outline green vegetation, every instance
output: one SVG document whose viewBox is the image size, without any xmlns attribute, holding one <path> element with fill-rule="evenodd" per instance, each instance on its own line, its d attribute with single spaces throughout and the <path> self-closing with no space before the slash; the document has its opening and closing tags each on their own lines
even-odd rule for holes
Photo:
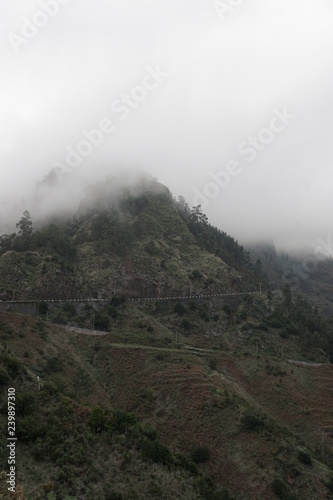
<svg viewBox="0 0 333 500">
<path fill-rule="evenodd" d="M 52 223 L 44 227 L 43 229 L 33 232 L 33 225 L 29 212 L 25 211 L 22 217 L 16 226 L 21 230 L 17 233 L 19 234 L 14 233 L 10 235 L 2 235 L 0 238 L 0 255 L 1 255 L 9 251 L 24 252 L 46 248 L 51 250 L 56 254 L 69 261 L 73 261 L 76 256 L 76 250 L 69 236 L 66 232 L 66 227 L 62 227 L 56 223 Z"/>
<path fill-rule="evenodd" d="M 204 446 L 198 446 L 192 450 L 191 455 L 192 460 L 197 464 L 202 463 L 209 461 L 210 457 L 210 452 L 208 448 Z"/>
<path fill-rule="evenodd" d="M 43 495 L 47 491 L 52 492 L 56 498 L 65 498 L 69 496 L 85 495 L 89 497 L 112 498 L 115 494 L 124 498 L 130 498 L 130 487 L 118 481 L 119 472 L 112 461 L 122 456 L 122 470 L 131 470 L 133 475 L 134 467 L 142 468 L 141 461 L 159 464 L 161 468 L 159 474 L 151 484 L 157 489 L 161 475 L 170 476 L 170 488 L 167 494 L 170 499 L 172 492 L 177 495 L 177 488 L 183 488 L 188 499 L 195 498 L 211 499 L 228 498 L 225 491 L 220 493 L 215 483 L 204 477 L 193 462 L 185 455 L 175 454 L 161 441 L 153 428 L 139 423 L 134 413 L 97 406 L 84 406 L 52 389 L 50 384 L 43 385 L 40 391 L 26 391 L 24 387 L 30 383 L 27 370 L 22 366 L 20 379 L 17 372 L 14 377 L 17 389 L 16 406 L 17 435 L 21 456 L 18 460 L 20 476 L 25 478 L 24 492 L 28 499 L 32 495 Z M 204 448 L 199 448 L 192 454 L 197 463 L 209 459 L 209 452 Z M 142 484 L 137 483 L 135 489 L 142 499 L 149 475 L 143 471 Z M 31 484 L 31 473 L 39 468 L 43 469 L 43 482 Z M 98 459 L 101 453 L 108 458 L 108 462 L 111 466 L 111 472 L 102 469 Z M 17 359 L 1 356 L 1 362 L 7 366 L 21 365 Z M 6 470 L 6 449 L 4 445 L 0 454 L 0 470 Z M 1 425 L 5 420 L 5 411 L 0 414 Z M 190 479 L 191 475 L 199 479 L 194 482 Z M 6 439 L 2 435 L 1 444 Z"/>
<path fill-rule="evenodd" d="M 278 478 L 277 478 L 273 481 L 272 485 L 272 489 L 273 491 L 277 496 L 279 498 L 282 500 L 293 500 L 293 498 L 290 494 L 287 486 L 284 481 Z"/>
<path fill-rule="evenodd" d="M 208 251 L 213 253 L 232 266 L 250 267 L 250 262 L 249 253 L 230 236 L 224 232 L 209 224 L 207 216 L 202 212 L 201 205 L 196 206 L 191 209 L 181 195 L 175 203 L 178 211 L 180 215 L 193 235 L 195 236 L 200 245 Z M 196 279 L 197 270 L 196 274 L 192 273 L 193 279 Z"/>
<path fill-rule="evenodd" d="M 34 303 L 5 305 L 0 313 L 0 424 L 6 428 L 6 399 L 8 386 L 16 387 L 18 454 L 18 478 L 27 498 L 98 498 L 121 499 L 172 498 L 219 500 L 233 498 L 324 498 L 332 491 L 333 455 L 330 444 L 333 425 L 333 404 L 331 399 L 333 335 L 332 322 L 286 285 L 281 293 L 266 291 L 267 273 L 264 258 L 256 256 L 251 264 L 248 252 L 227 234 L 211 226 L 200 207 L 189 208 L 182 198 L 175 202 L 168 189 L 154 181 L 136 190 L 117 190 L 114 178 L 87 189 L 87 195 L 71 220 L 53 221 L 36 229 L 27 211 L 17 224 L 18 232 L 0 237 L 0 271 L 2 300 L 34 299 Z M 0 469 L 6 469 L 6 434 L 0 437 Z M 128 300 L 134 297 L 175 297 L 176 301 Z M 259 292 L 215 298 L 215 293 L 250 292 Z M 5 494 L 3 473 L 0 477 L 0 496 Z M 87 297 L 104 301 L 74 301 Z M 43 301 L 52 297 L 62 302 Z"/>
</svg>

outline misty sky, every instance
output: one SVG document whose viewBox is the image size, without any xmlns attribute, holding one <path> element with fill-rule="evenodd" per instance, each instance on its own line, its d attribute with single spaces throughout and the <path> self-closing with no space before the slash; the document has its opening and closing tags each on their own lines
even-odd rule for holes
<svg viewBox="0 0 333 500">
<path fill-rule="evenodd" d="M 68 172 L 75 170 L 89 182 L 107 172 L 147 171 L 169 187 L 175 196 L 183 194 L 190 205 L 201 203 L 211 222 L 242 241 L 252 238 L 271 238 L 280 246 L 304 241 L 315 247 L 317 236 L 325 240 L 333 233 L 331 220 L 333 183 L 332 167 L 333 69 L 333 0 L 229 0 L 217 2 L 209 0 L 38 0 L 12 0 L 1 5 L 0 32 L 1 77 L 0 82 L 0 157 L 1 171 L 0 202 L 2 217 L 6 217 L 9 201 L 28 200 L 33 187 L 56 165 Z M 101 125 L 104 132 L 90 134 Z M 71 197 L 66 191 L 62 204 Z M 222 182 L 219 186 L 210 173 Z"/>
</svg>

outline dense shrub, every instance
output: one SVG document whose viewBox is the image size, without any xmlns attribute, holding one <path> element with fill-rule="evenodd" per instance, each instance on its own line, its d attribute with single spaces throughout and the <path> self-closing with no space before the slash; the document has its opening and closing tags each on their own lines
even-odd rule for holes
<svg viewBox="0 0 333 500">
<path fill-rule="evenodd" d="M 275 494 L 276 495 L 282 500 L 291 500 L 291 496 L 288 489 L 287 485 L 281 479 L 277 478 L 273 481 L 272 485 L 272 489 Z"/>
<path fill-rule="evenodd" d="M 298 460 L 302 463 L 309 466 L 312 466 L 312 459 L 309 453 L 300 450 L 298 454 Z"/>
<path fill-rule="evenodd" d="M 16 396 L 16 411 L 18 415 L 25 416 L 31 415 L 33 413 L 35 404 L 35 398 L 34 394 L 30 393 L 18 393 Z"/>
<path fill-rule="evenodd" d="M 63 370 L 63 362 L 61 358 L 57 355 L 53 356 L 51 356 L 47 358 L 46 363 L 45 370 L 48 374 L 49 373 L 59 372 Z"/>
<path fill-rule="evenodd" d="M 205 500 L 229 500 L 230 498 L 229 494 L 227 490 L 218 490 L 213 480 L 209 477 L 203 476 L 199 476 L 196 481 L 196 486 L 201 498 Z"/>
<path fill-rule="evenodd" d="M 38 306 L 38 312 L 43 315 L 46 315 L 48 311 L 49 307 L 47 303 L 45 301 L 41 301 Z"/>
<path fill-rule="evenodd" d="M 191 280 L 194 280 L 202 278 L 203 276 L 201 272 L 197 270 L 193 270 L 193 272 L 189 275 L 191 276 L 189 276 Z"/>
<path fill-rule="evenodd" d="M 223 307 L 223 311 L 229 316 L 230 316 L 232 312 L 231 308 L 229 304 L 225 304 Z"/>
<path fill-rule="evenodd" d="M 178 462 L 184 469 L 189 471 L 189 472 L 195 476 L 199 475 L 199 471 L 198 466 L 185 455 L 181 453 L 177 453 L 176 455 L 175 453 L 175 457 Z"/>
<path fill-rule="evenodd" d="M 7 354 L 1 354 L 0 357 L 0 363 L 2 363 L 5 369 L 11 378 L 16 378 L 19 374 L 22 368 L 22 364 L 15 358 Z"/>
<path fill-rule="evenodd" d="M 326 486 L 331 493 L 333 493 L 333 476 L 327 484 L 326 482 Z"/>
<path fill-rule="evenodd" d="M 218 360 L 215 358 L 211 358 L 209 361 L 209 366 L 211 370 L 216 370 L 216 369 L 218 365 Z"/>
<path fill-rule="evenodd" d="M 2 367 L 0 367 L 0 386 L 4 386 L 7 385 L 7 384 L 10 379 L 8 372 Z"/>
<path fill-rule="evenodd" d="M 202 304 L 199 308 L 199 314 L 200 318 L 207 322 L 209 322 L 209 318 L 207 304 Z"/>
<path fill-rule="evenodd" d="M 92 409 L 89 419 L 89 424 L 93 431 L 96 433 L 102 432 L 105 428 L 105 423 L 106 423 L 104 410 L 98 406 L 97 406 Z"/>
<path fill-rule="evenodd" d="M 205 462 L 209 461 L 210 457 L 210 452 L 208 448 L 204 446 L 198 446 L 193 449 L 191 453 L 191 457 L 192 459 L 196 464 Z"/>
<path fill-rule="evenodd" d="M 184 320 L 183 318 L 180 325 L 181 327 L 182 328 L 186 330 L 189 330 L 191 327 L 192 326 L 188 319 L 184 318 Z"/>
<path fill-rule="evenodd" d="M 130 427 L 135 425 L 137 423 L 137 419 L 135 414 L 133 413 L 127 413 L 121 410 L 115 410 L 113 413 L 112 417 L 111 426 L 112 430 L 122 433 L 127 432 L 127 431 Z"/>
<path fill-rule="evenodd" d="M 25 442 L 33 441 L 37 439 L 37 438 L 41 438 L 45 435 L 47 430 L 46 425 L 41 422 L 37 421 L 35 416 L 30 415 L 20 421 L 20 425 L 18 425 L 16 431 L 18 439 Z M 61 438 L 61 435 L 58 437 Z"/>
<path fill-rule="evenodd" d="M 125 303 L 126 301 L 126 296 L 124 295 L 119 295 L 121 296 L 116 296 L 112 297 L 111 302 L 110 300 L 110 305 L 115 306 L 113 307 L 118 307 Z"/>
<path fill-rule="evenodd" d="M 174 311 L 176 313 L 180 316 L 183 316 L 185 314 L 186 310 L 185 306 L 179 302 L 175 304 Z"/>
<path fill-rule="evenodd" d="M 174 460 L 173 456 L 171 452 L 168 447 L 162 444 L 157 440 L 143 439 L 141 446 L 142 455 L 144 459 L 152 460 L 154 462 L 159 462 L 168 465 L 172 464 Z"/>
<path fill-rule="evenodd" d="M 95 328 L 104 331 L 108 331 L 110 322 L 109 319 L 109 317 L 105 314 L 97 312 L 94 315 L 94 322 Z"/>
<path fill-rule="evenodd" d="M 256 432 L 261 430 L 264 426 L 264 422 L 258 417 L 252 414 L 248 414 L 243 416 L 241 420 L 242 426 L 242 430 L 249 431 L 254 431 Z"/>
<path fill-rule="evenodd" d="M 110 491 L 105 494 L 105 500 L 123 500 L 123 495 L 120 493 L 114 491 Z"/>
</svg>

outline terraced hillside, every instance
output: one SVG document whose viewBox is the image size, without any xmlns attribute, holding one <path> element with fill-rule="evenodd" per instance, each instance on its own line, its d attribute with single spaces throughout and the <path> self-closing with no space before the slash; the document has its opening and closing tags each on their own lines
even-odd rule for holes
<svg viewBox="0 0 333 500">
<path fill-rule="evenodd" d="M 153 319 L 148 313 L 152 305 L 125 305 L 124 317 L 114 331 L 99 336 L 79 333 L 47 324 L 42 317 L 33 319 L 17 313 L 1 313 L 2 408 L 4 408 L 7 383 L 16 386 L 21 408 L 18 414 L 18 478 L 27 498 L 34 498 L 39 492 L 49 488 L 49 498 L 92 498 L 108 498 L 108 491 L 113 491 L 125 498 L 166 498 L 165 494 L 182 498 L 228 498 L 226 490 L 234 499 L 279 498 L 326 498 L 329 493 L 333 472 L 332 435 L 333 423 L 332 366 L 318 356 L 319 366 L 298 365 L 274 354 L 274 341 L 281 337 L 273 329 L 256 334 L 261 348 L 257 354 L 257 341 L 252 345 L 250 331 L 236 337 L 233 321 L 242 311 L 242 302 L 233 312 L 224 334 L 172 333 L 179 314 L 164 311 Z M 144 433 L 138 442 L 135 419 L 139 419 L 144 429 L 156 429 L 162 443 L 168 446 L 174 457 L 187 457 L 184 463 L 194 457 L 203 476 L 210 475 L 223 491 L 217 492 L 212 485 L 182 469 L 177 472 L 178 459 L 174 458 L 171 472 L 149 452 L 148 469 L 142 461 L 142 443 L 146 438 Z M 67 450 L 55 448 L 49 459 L 45 447 L 55 446 L 43 424 L 46 420 L 54 431 L 63 433 Z M 294 360 L 302 351 L 298 336 L 283 340 L 285 350 Z M 133 415 L 119 432 L 112 415 L 121 409 L 123 415 Z M 91 423 L 96 410 L 103 426 L 94 430 Z M 79 447 L 88 460 L 79 465 L 75 463 Z M 38 392 L 37 375 L 42 379 L 42 389 Z M 5 468 L 5 454 L 1 453 L 2 468 Z M 82 433 L 86 436 L 80 445 L 78 439 Z M 5 426 L 5 416 L 2 412 L 1 425 Z M 130 472 L 131 482 L 125 478 Z M 272 343 L 264 344 L 271 337 Z"/>
</svg>

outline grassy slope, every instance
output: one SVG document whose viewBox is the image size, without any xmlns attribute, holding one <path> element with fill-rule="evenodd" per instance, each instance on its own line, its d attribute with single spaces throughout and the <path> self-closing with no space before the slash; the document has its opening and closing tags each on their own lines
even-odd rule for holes
<svg viewBox="0 0 333 500">
<path fill-rule="evenodd" d="M 26 388 L 36 392 L 35 378 L 38 373 L 45 383 L 52 382 L 59 387 L 61 393 L 79 401 L 79 406 L 98 404 L 106 408 L 115 407 L 135 412 L 141 421 L 154 425 L 163 441 L 170 446 L 173 452 L 182 451 L 189 454 L 194 446 L 205 445 L 211 450 L 211 460 L 201 468 L 212 474 L 221 485 L 225 486 L 238 498 L 275 498 L 271 486 L 273 478 L 281 478 L 299 499 L 326 498 L 327 490 L 325 483 L 330 480 L 332 463 L 330 433 L 333 426 L 332 368 L 329 364 L 314 368 L 293 365 L 262 350 L 258 356 L 242 343 L 226 352 L 221 350 L 215 336 L 205 336 L 200 344 L 200 336 L 181 337 L 180 341 L 188 346 L 195 345 L 202 348 L 198 352 L 178 346 L 170 335 L 156 326 L 153 333 L 140 328 L 129 334 L 125 325 L 113 334 L 103 337 L 92 337 L 65 332 L 54 327 L 43 327 L 40 322 L 17 314 L 1 313 L 6 323 L 13 326 L 3 334 L 0 342 L 23 362 L 32 378 Z M 31 455 L 31 447 L 22 445 L 19 455 L 20 476 L 28 488 L 52 478 L 56 472 L 52 468 L 39 464 Z M 123 474 L 115 479 L 114 473 L 119 466 L 119 457 L 113 452 L 105 464 L 94 460 L 93 464 L 98 470 L 111 471 L 103 473 L 103 483 L 117 484 L 121 489 L 129 469 L 124 465 Z M 179 494 L 178 487 L 187 488 L 188 483 L 185 477 L 178 483 L 176 477 L 171 477 L 158 466 L 157 477 L 159 486 L 165 481 L 175 498 L 187 498 Z M 89 380 L 87 393 L 80 387 L 75 391 L 75 375 L 79 366 L 83 369 Z M 142 476 L 144 466 L 133 448 L 130 470 Z M 243 418 L 247 414 L 259 417 L 260 426 L 254 430 L 247 430 Z M 299 448 L 312 455 L 312 467 L 298 461 Z M 47 369 L 48 359 L 58 355 L 61 360 L 59 372 Z M 95 456 L 105 453 L 103 441 L 97 440 L 92 449 Z M 290 353 L 297 354 L 297 341 L 288 340 Z M 151 471 L 147 471 L 147 477 L 143 474 L 143 484 L 147 487 Z M 128 313 L 134 317 L 147 313 L 136 310 Z M 274 331 L 261 334 L 263 338 L 274 335 Z M 140 488 L 136 482 L 132 488 Z"/>
</svg>

